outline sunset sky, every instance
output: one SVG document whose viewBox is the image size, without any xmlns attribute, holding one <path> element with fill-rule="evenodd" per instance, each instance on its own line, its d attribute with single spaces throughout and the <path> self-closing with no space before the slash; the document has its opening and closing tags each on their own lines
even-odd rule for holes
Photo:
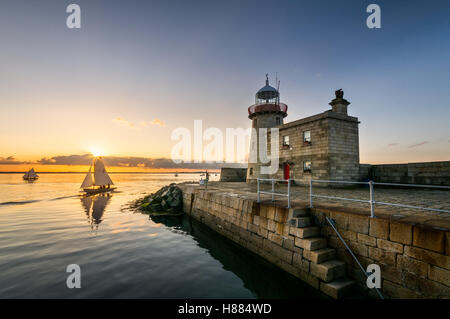
<svg viewBox="0 0 450 319">
<path fill-rule="evenodd" d="M 202 119 L 204 128 L 250 127 L 251 123 L 247 116 L 247 107 L 253 103 L 255 92 L 264 85 L 264 73 L 269 73 L 273 81 L 278 73 L 282 101 L 289 105 L 287 122 L 326 111 L 336 89 L 342 88 L 350 103 L 349 114 L 360 119 L 360 155 L 362 163 L 395 163 L 450 160 L 450 1 L 233 1 L 60 1 L 36 1 L 4 0 L 0 4 L 0 171 L 22 169 L 43 158 L 50 159 L 57 156 L 82 155 L 98 150 L 108 156 L 144 158 L 170 158 L 172 145 L 171 132 L 178 127 L 193 128 L 194 119 Z M 378 3 L 382 11 L 382 29 L 368 29 L 366 8 L 369 3 Z M 71 2 L 81 6 L 81 29 L 68 29 L 66 7 Z M 28 162 L 19 166 L 11 163 Z"/>
</svg>

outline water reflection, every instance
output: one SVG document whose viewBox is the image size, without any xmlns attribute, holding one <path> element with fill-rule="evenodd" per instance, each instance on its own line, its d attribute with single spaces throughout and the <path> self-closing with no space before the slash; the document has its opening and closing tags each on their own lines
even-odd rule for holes
<svg viewBox="0 0 450 319">
<path fill-rule="evenodd" d="M 87 216 L 88 222 L 91 226 L 91 229 L 98 229 L 98 225 L 102 222 L 102 219 L 105 209 L 109 202 L 113 194 L 106 193 L 101 194 L 90 195 L 85 195 L 80 198 L 82 205 Z"/>
<path fill-rule="evenodd" d="M 149 216 L 153 222 L 167 226 L 172 232 L 189 234 L 198 244 L 198 246 L 206 250 L 208 254 L 221 263 L 224 270 L 231 271 L 243 281 L 243 285 L 252 292 L 255 297 L 260 298 L 280 298 L 287 299 L 294 298 L 309 299 L 326 298 L 326 297 L 297 278 L 286 273 L 260 257 L 252 253 L 207 227 L 196 220 L 185 215 L 173 216 L 168 215 L 166 216 Z"/>
</svg>

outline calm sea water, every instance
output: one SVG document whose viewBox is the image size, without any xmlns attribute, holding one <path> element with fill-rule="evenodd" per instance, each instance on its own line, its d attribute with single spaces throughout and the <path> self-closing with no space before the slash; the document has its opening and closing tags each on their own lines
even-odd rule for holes
<svg viewBox="0 0 450 319">
<path fill-rule="evenodd" d="M 172 182 L 200 180 L 199 174 L 181 174 L 175 178 L 173 174 L 111 174 L 112 178 L 118 188 L 111 196 L 87 199 L 79 195 L 79 187 L 85 174 L 41 174 L 40 179 L 33 183 L 24 182 L 20 174 L 0 174 L 0 298 L 316 298 L 320 297 L 317 293 L 295 278 L 281 271 L 258 257 L 251 254 L 187 216 L 153 217 L 128 209 L 126 204 Z M 78 264 L 81 268 L 81 289 L 69 289 L 66 285 L 67 274 L 66 267 L 70 264 Z M 219 178 L 212 175 L 211 180 Z"/>
</svg>

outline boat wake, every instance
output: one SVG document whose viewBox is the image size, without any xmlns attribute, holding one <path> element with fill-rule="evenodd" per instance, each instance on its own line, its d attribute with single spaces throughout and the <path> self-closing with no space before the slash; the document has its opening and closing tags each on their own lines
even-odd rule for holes
<svg viewBox="0 0 450 319">
<path fill-rule="evenodd" d="M 65 199 L 70 198 L 79 197 L 79 195 L 72 195 L 70 196 L 66 196 L 58 197 L 51 199 L 47 200 L 49 201 L 53 201 Z"/>
<path fill-rule="evenodd" d="M 42 200 L 30 200 L 26 201 L 12 201 L 4 202 L 0 203 L 0 206 L 15 205 L 22 205 L 32 203 L 39 202 Z"/>
<path fill-rule="evenodd" d="M 50 199 L 35 200 L 17 201 L 12 201 L 2 202 L 1 201 L 0 206 L 22 205 L 24 205 L 38 202 L 47 201 L 55 201 L 70 198 L 79 197 L 79 195 L 73 195 L 69 196 L 66 196 L 58 197 Z"/>
</svg>

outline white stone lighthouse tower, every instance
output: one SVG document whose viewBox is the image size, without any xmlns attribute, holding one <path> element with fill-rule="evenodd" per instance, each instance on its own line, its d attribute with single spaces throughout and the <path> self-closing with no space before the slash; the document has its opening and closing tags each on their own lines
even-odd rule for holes
<svg viewBox="0 0 450 319">
<path fill-rule="evenodd" d="M 247 173 L 247 183 L 254 182 L 260 176 L 260 166 L 262 165 L 266 166 L 270 163 L 261 163 L 259 153 L 259 128 L 267 128 L 269 132 L 271 128 L 283 125 L 283 120 L 287 115 L 287 105 L 280 102 L 280 97 L 279 90 L 269 85 L 268 73 L 266 74 L 266 81 L 265 86 L 258 91 L 255 96 L 255 103 L 248 108 L 249 117 L 252 121 L 252 128 L 256 129 L 256 134 L 252 134 L 251 140 L 248 166 Z M 256 162 L 252 163 L 251 158 L 256 159 Z"/>
</svg>

